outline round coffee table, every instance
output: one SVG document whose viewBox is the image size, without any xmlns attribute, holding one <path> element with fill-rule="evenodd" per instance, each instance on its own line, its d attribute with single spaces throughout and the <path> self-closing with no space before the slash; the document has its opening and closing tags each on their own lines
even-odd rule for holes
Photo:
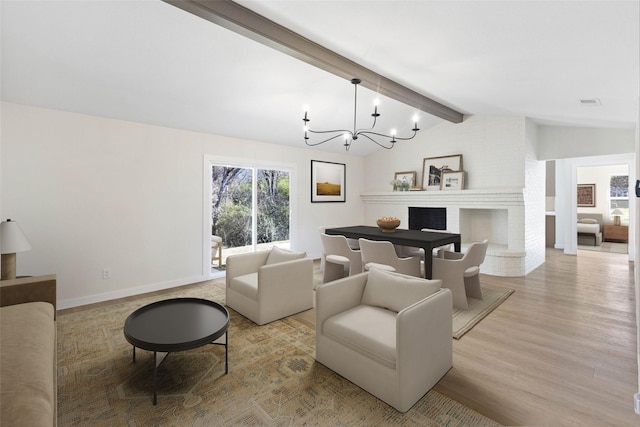
<svg viewBox="0 0 640 427">
<path fill-rule="evenodd" d="M 133 361 L 135 362 L 135 352 L 137 347 L 154 352 L 153 404 L 157 404 L 157 368 L 169 352 L 183 351 L 200 347 L 209 344 L 223 345 L 225 349 L 225 374 L 228 373 L 228 338 L 229 314 L 225 307 L 218 303 L 204 299 L 192 298 L 177 298 L 152 303 L 138 309 L 128 316 L 124 325 L 124 335 L 127 341 L 133 345 Z M 225 335 L 224 343 L 218 343 L 214 342 L 223 336 Z M 157 353 L 161 353 L 159 360 Z"/>
</svg>

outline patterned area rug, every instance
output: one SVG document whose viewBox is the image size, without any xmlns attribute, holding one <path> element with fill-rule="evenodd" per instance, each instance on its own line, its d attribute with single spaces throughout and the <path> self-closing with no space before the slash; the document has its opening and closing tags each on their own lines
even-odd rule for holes
<svg viewBox="0 0 640 427">
<path fill-rule="evenodd" d="M 229 373 L 224 375 L 224 347 L 211 345 L 185 352 L 170 353 L 158 369 L 158 405 L 152 406 L 152 389 L 153 353 L 138 349 L 135 364 L 132 360 L 132 346 L 125 341 L 122 328 L 126 317 L 137 308 L 157 300 L 189 296 L 224 302 L 224 288 L 221 282 L 205 282 L 153 297 L 141 297 L 76 312 L 61 313 L 58 317 L 58 425 L 63 426 L 203 426 L 224 425 L 261 426 L 326 425 L 362 425 L 497 426 L 494 422 L 433 390 L 428 393 L 407 413 L 402 414 L 314 360 L 315 330 L 292 317 L 259 327 L 230 309 L 231 323 L 229 333 Z"/>
</svg>

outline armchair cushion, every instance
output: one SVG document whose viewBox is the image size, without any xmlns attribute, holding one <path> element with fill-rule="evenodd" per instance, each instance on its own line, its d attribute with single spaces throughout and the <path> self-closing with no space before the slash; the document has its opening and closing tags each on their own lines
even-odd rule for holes
<svg viewBox="0 0 640 427">
<path fill-rule="evenodd" d="M 275 246 L 270 250 L 265 266 L 266 265 L 274 264 L 303 258 L 306 256 L 306 252 L 298 252 L 285 250 Z"/>
<path fill-rule="evenodd" d="M 400 274 L 377 269 L 371 269 L 369 275 L 362 298 L 362 304 L 384 308 L 398 313 L 408 306 L 435 293 L 441 288 L 442 282 L 439 280 L 432 280 L 426 281 L 420 278 Z"/>
<path fill-rule="evenodd" d="M 231 281 L 230 286 L 231 287 L 238 292 L 254 300 L 258 299 L 258 273 L 251 273 L 236 277 Z"/>
<path fill-rule="evenodd" d="M 329 318 L 324 324 L 324 333 L 329 337 L 345 345 L 390 368 L 395 369 L 396 359 L 396 313 L 382 308 L 365 305 L 360 305 Z"/>
</svg>

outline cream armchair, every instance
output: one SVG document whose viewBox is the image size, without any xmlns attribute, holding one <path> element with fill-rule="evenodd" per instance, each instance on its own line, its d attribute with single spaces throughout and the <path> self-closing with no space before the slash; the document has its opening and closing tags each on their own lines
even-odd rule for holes
<svg viewBox="0 0 640 427">
<path fill-rule="evenodd" d="M 257 324 L 262 325 L 293 314 L 313 308 L 313 261 L 303 252 L 292 252 L 275 247 L 270 250 L 229 256 L 226 260 L 226 305 Z"/>
<path fill-rule="evenodd" d="M 452 366 L 452 298 L 450 290 L 441 288 L 441 281 L 423 279 L 377 269 L 324 284 L 316 289 L 316 360 L 401 412 L 406 412 L 445 375 Z"/>
</svg>

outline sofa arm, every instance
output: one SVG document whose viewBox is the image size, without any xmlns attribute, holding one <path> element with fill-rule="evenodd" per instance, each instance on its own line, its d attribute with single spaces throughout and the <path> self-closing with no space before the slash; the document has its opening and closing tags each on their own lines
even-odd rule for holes
<svg viewBox="0 0 640 427">
<path fill-rule="evenodd" d="M 333 316 L 361 304 L 362 297 L 369 273 L 366 272 L 323 284 L 316 289 L 316 302 L 315 306 L 316 312 L 316 334 L 321 335 L 324 321 Z"/>
<path fill-rule="evenodd" d="M 226 286 L 229 287 L 230 281 L 235 277 L 258 272 L 259 268 L 265 264 L 269 255 L 269 250 L 265 251 L 261 251 L 232 255 L 226 258 Z"/>
<path fill-rule="evenodd" d="M 23 303 L 41 301 L 47 302 L 53 305 L 54 309 L 54 319 L 57 305 L 56 288 L 57 281 L 55 273 L 50 275 L 29 277 L 14 279 L 0 281 L 0 306 L 14 305 Z"/>
</svg>

